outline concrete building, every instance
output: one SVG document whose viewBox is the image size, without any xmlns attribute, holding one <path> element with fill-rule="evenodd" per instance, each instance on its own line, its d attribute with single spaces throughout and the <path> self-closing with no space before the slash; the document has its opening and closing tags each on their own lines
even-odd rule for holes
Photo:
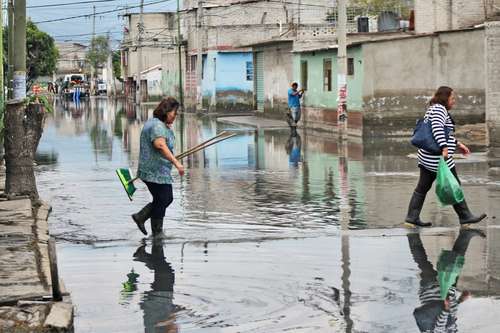
<svg viewBox="0 0 500 333">
<path fill-rule="evenodd" d="M 258 43 L 252 45 L 254 53 L 254 101 L 255 109 L 267 116 L 272 117 L 279 117 L 288 111 L 288 104 L 286 92 L 293 78 L 293 58 L 292 53 L 293 43 L 293 39 L 282 39 L 280 40 L 271 40 Z"/>
<path fill-rule="evenodd" d="M 197 94 L 196 69 L 198 50 L 198 41 L 202 41 L 203 57 L 203 74 L 202 91 L 204 104 L 202 108 L 210 110 L 216 108 L 220 110 L 250 110 L 254 108 L 254 101 L 251 93 L 254 82 L 250 74 L 253 70 L 252 51 L 241 46 L 268 40 L 274 37 L 296 36 L 301 30 L 303 38 L 318 38 L 323 35 L 332 33 L 331 29 L 316 30 L 319 27 L 331 25 L 327 21 L 327 13 L 329 8 L 333 8 L 333 2 L 324 0 L 316 1 L 305 0 L 300 3 L 294 0 L 285 2 L 252 0 L 240 1 L 208 1 L 203 4 L 204 11 L 202 21 L 201 37 L 197 33 L 197 1 L 185 1 L 184 6 L 182 28 L 184 37 L 187 41 L 187 52 L 185 72 L 185 88 L 186 104 L 189 109 L 194 109 Z M 169 78 L 165 81 L 174 82 L 173 78 Z"/>
<path fill-rule="evenodd" d="M 148 93 L 161 94 L 161 90 L 157 89 L 151 90 L 148 85 L 159 86 L 155 81 L 157 75 L 142 76 L 153 68 L 157 71 L 161 71 L 162 59 L 162 49 L 173 48 L 176 42 L 176 18 L 175 13 L 167 12 L 161 12 L 159 13 L 143 13 L 142 41 L 139 43 L 139 13 L 129 13 L 125 15 L 126 21 L 122 45 L 122 74 L 125 81 L 125 94 L 129 97 L 135 98 L 135 92 L 137 88 L 138 54 L 138 45 L 141 45 L 142 55 L 142 62 L 141 71 L 143 74 L 140 79 L 141 85 L 141 94 L 144 100 L 148 97 Z M 153 77 L 153 80 L 148 81 L 148 77 Z"/>
<path fill-rule="evenodd" d="M 72 42 L 56 42 L 56 46 L 59 52 L 59 57 L 57 63 L 57 70 L 56 75 L 60 76 L 61 75 L 73 73 L 81 73 L 86 72 L 87 68 L 86 53 L 89 46 L 78 43 Z"/>
<path fill-rule="evenodd" d="M 415 29 L 417 33 L 425 33 L 439 31 L 460 29 L 484 23 L 489 18 L 494 15 L 500 6 L 500 0 L 457 0 L 453 1 L 445 0 L 415 0 Z"/>
<path fill-rule="evenodd" d="M 452 31 L 420 36 L 403 35 L 357 42 L 353 37 L 348 52 L 348 125 L 353 132 L 365 135 L 380 135 L 412 128 L 417 118 L 421 117 L 431 96 L 438 86 L 445 85 L 453 87 L 457 95 L 457 105 L 453 112 L 454 118 L 459 123 L 478 123 L 484 121 L 484 70 L 484 28 L 477 28 L 458 31 Z M 306 114 L 310 116 L 312 122 L 318 121 L 323 125 L 336 126 L 336 48 L 327 51 L 313 50 L 299 52 L 295 55 L 294 66 L 295 81 L 305 82 L 308 90 L 304 101 Z M 332 79 L 327 77 L 327 66 L 331 66 Z M 328 91 L 328 80 L 333 80 L 332 89 Z"/>
</svg>

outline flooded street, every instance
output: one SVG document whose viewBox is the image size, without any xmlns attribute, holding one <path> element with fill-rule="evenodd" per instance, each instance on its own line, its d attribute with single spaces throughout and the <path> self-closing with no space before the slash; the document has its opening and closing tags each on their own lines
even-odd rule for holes
<svg viewBox="0 0 500 333">
<path fill-rule="evenodd" d="M 130 202 L 114 172 L 121 167 L 137 168 L 141 127 L 154 106 L 137 109 L 123 102 L 97 98 L 82 104 L 58 101 L 54 114 L 48 117 L 37 155 L 37 179 L 40 196 L 54 207 L 50 217 L 50 232 L 58 239 L 59 270 L 76 306 L 75 332 L 419 332 L 414 311 L 421 306 L 421 288 L 437 280 L 438 260 L 443 250 L 451 250 L 465 257 L 456 287 L 460 295 L 472 294 L 470 299 L 460 298 L 456 322 L 459 332 L 499 332 L 500 326 L 500 180 L 489 177 L 485 154 L 480 152 L 465 160 L 456 160 L 469 205 L 474 212 L 487 212 L 489 219 L 481 224 L 481 232 L 468 231 L 459 233 L 457 218 L 451 207 L 441 208 L 432 192 L 428 195 L 422 217 L 433 222 L 435 226 L 418 234 L 403 227 L 408 201 L 418 179 L 416 160 L 407 156 L 415 151 L 406 141 L 374 139 L 363 142 L 358 138 L 340 145 L 332 134 L 301 131 L 295 136 L 287 129 L 256 129 L 217 121 L 216 117 L 187 115 L 176 120 L 176 154 L 225 130 L 236 131 L 239 135 L 183 160 L 187 174 L 181 179 L 174 170 L 174 202 L 167 210 L 164 227 L 167 238 L 162 242 L 143 238 L 130 216 L 150 200 L 150 194 L 142 183 Z"/>
</svg>

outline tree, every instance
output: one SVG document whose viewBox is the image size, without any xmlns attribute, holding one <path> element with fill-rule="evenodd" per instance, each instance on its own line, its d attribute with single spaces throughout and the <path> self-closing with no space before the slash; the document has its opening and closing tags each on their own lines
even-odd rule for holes
<svg viewBox="0 0 500 333">
<path fill-rule="evenodd" d="M 108 55 L 111 52 L 109 48 L 108 40 L 106 36 L 97 36 L 92 39 L 90 44 L 89 49 L 86 55 L 86 58 L 89 64 L 94 68 L 101 66 L 106 63 Z"/>
<path fill-rule="evenodd" d="M 112 59 L 113 71 L 115 78 L 116 78 L 122 82 L 123 80 L 121 76 L 121 51 L 119 50 L 115 50 L 117 51 L 113 51 L 112 55 Z"/>
<path fill-rule="evenodd" d="M 31 86 L 39 76 L 50 75 L 56 70 L 57 60 L 59 56 L 58 50 L 52 37 L 39 29 L 30 19 L 27 22 L 26 36 L 27 52 L 27 71 L 26 84 L 27 90 L 30 90 Z M 8 51 L 8 27 L 4 27 L 3 34 L 3 43 L 4 55 L 6 55 Z M 5 56 L 4 61 L 4 73 L 7 73 L 7 59 Z"/>
<path fill-rule="evenodd" d="M 384 11 L 393 11 L 398 12 L 404 17 L 409 17 L 409 9 L 405 2 L 398 0 L 354 0 L 352 3 L 353 6 L 358 7 L 364 9 L 365 13 L 373 15 L 378 15 Z"/>
</svg>

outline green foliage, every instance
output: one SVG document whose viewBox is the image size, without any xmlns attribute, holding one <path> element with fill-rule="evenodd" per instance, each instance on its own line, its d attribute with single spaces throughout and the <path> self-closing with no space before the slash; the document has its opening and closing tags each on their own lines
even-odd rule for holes
<svg viewBox="0 0 500 333">
<path fill-rule="evenodd" d="M 53 108 L 47 97 L 48 96 L 40 95 L 29 95 L 26 99 L 26 103 L 29 104 L 41 104 L 46 111 L 46 112 L 51 113 L 53 112 Z"/>
<path fill-rule="evenodd" d="M 113 71 L 115 78 L 116 78 L 122 82 L 123 82 L 123 80 L 121 76 L 121 51 L 119 50 L 115 50 L 117 51 L 113 51 L 112 56 L 112 61 Z"/>
<path fill-rule="evenodd" d="M 403 18 L 408 18 L 410 10 L 401 0 L 352 0 L 352 6 L 362 8 L 364 9 L 365 15 L 379 15 L 382 11 L 388 11 L 399 12 Z"/>
<path fill-rule="evenodd" d="M 46 33 L 38 29 L 38 27 L 30 20 L 28 20 L 26 33 L 27 55 L 26 63 L 27 65 L 27 90 L 29 90 L 34 82 L 39 76 L 50 75 L 56 70 L 57 61 L 59 54 L 53 38 Z M 4 27 L 3 34 L 4 64 L 4 73 L 6 76 L 8 69 L 8 60 L 7 56 L 8 50 L 8 27 Z"/>
<path fill-rule="evenodd" d="M 96 68 L 103 65 L 107 60 L 107 58 L 111 51 L 110 50 L 107 37 L 105 36 L 95 36 L 91 41 L 89 49 L 86 55 L 87 60 L 92 67 Z"/>
</svg>

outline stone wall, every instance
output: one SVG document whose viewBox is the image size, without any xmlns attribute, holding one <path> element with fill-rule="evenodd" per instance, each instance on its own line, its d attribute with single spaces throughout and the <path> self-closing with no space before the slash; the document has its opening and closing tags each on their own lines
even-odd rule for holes
<svg viewBox="0 0 500 333">
<path fill-rule="evenodd" d="M 486 52 L 485 56 L 486 66 L 486 119 L 488 130 L 488 137 L 490 148 L 490 155 L 496 159 L 500 159 L 500 21 L 486 22 L 485 35 Z M 500 170 L 500 162 L 496 162 L 493 166 Z"/>
</svg>

